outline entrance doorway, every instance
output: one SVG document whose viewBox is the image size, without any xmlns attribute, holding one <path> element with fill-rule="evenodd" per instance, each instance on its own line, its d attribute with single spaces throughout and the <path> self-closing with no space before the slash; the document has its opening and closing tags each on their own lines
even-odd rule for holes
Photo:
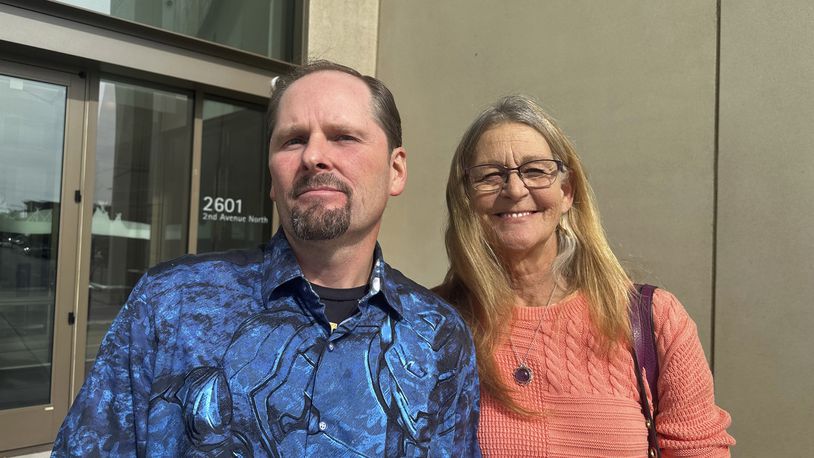
<svg viewBox="0 0 814 458">
<path fill-rule="evenodd" d="M 84 130 L 86 81 L 78 75 L 25 66 L 0 60 L 0 437 L 1 449 L 10 449 L 51 442 L 66 413 L 70 399 L 71 360 L 78 248 L 80 204 L 80 177 Z"/>
</svg>

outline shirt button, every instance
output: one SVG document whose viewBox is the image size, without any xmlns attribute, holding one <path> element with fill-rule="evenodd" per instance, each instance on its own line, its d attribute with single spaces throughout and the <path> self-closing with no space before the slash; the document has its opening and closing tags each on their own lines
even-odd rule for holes
<svg viewBox="0 0 814 458">
<path fill-rule="evenodd" d="M 321 421 L 320 423 L 319 421 L 318 427 L 320 431 L 324 431 L 327 427 L 327 425 L 325 422 Z"/>
<path fill-rule="evenodd" d="M 329 351 L 333 351 L 335 347 L 333 343 L 329 343 L 327 347 L 327 348 Z"/>
</svg>

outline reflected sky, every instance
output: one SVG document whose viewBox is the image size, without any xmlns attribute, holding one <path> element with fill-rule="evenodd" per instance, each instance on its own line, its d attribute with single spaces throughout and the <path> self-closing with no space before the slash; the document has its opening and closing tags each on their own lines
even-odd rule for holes
<svg viewBox="0 0 814 458">
<path fill-rule="evenodd" d="M 0 213 L 24 210 L 26 201 L 58 202 L 60 194 L 67 89 L 63 86 L 0 75 L 0 165 Z"/>
</svg>

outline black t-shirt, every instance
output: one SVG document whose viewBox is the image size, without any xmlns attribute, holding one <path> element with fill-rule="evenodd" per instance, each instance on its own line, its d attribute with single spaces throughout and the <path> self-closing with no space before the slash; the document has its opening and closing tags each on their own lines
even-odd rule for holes
<svg viewBox="0 0 814 458">
<path fill-rule="evenodd" d="M 311 286 L 325 306 L 325 314 L 330 324 L 332 331 L 343 321 L 356 313 L 358 309 L 358 301 L 367 293 L 368 285 L 352 288 L 342 289 L 330 288 L 317 285 L 312 283 Z"/>
</svg>

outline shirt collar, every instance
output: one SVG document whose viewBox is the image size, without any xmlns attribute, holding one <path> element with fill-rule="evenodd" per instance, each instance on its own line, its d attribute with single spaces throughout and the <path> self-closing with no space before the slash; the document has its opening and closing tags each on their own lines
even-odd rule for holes
<svg viewBox="0 0 814 458">
<path fill-rule="evenodd" d="M 269 298 L 276 289 L 282 285 L 297 278 L 307 281 L 304 276 L 282 228 L 280 228 L 266 247 L 264 257 L 264 270 L 263 297 Z M 383 303 L 397 314 L 399 319 L 403 314 L 403 308 L 397 285 L 393 280 L 393 275 L 389 266 L 384 262 L 381 248 L 377 241 L 374 251 L 374 265 L 368 280 L 369 291 L 366 297 L 370 300 L 377 295 L 381 295 L 385 301 L 372 301 L 378 303 Z"/>
</svg>

